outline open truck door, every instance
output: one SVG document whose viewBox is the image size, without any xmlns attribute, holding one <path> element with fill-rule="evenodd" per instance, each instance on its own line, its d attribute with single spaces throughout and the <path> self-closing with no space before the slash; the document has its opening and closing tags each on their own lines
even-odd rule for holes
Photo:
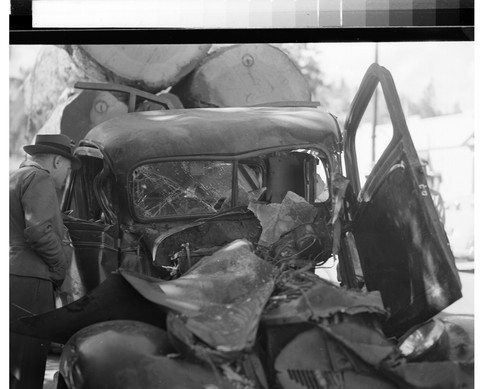
<svg viewBox="0 0 500 389">
<path fill-rule="evenodd" d="M 85 292 L 89 292 L 96 287 L 114 271 L 119 267 L 119 233 L 117 217 L 112 208 L 108 199 L 109 193 L 106 193 L 106 181 L 109 177 L 110 172 L 99 149 L 88 145 L 81 145 L 75 150 L 75 154 L 82 162 L 82 166 L 79 170 L 72 172 L 70 179 L 64 194 L 61 208 L 65 216 L 64 222 L 71 237 L 76 259 L 76 270 Z"/>
<path fill-rule="evenodd" d="M 346 173 L 353 189 L 347 209 L 352 222 L 349 229 L 355 239 L 365 283 L 368 290 L 379 290 L 390 315 L 384 329 L 387 335 L 400 335 L 407 329 L 432 317 L 461 297 L 461 284 L 447 237 L 432 200 L 424 172 L 410 135 L 393 79 L 389 71 L 375 63 L 369 68 L 353 101 L 349 115 L 346 121 L 344 138 Z M 365 184 L 361 185 L 360 156 L 356 141 L 361 121 L 379 85 L 386 104 L 392 129 L 386 145 L 367 176 Z"/>
</svg>

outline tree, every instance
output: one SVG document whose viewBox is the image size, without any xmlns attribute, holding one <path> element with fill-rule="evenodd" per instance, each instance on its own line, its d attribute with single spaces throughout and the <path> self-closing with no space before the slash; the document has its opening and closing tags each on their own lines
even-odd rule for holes
<svg viewBox="0 0 500 389">
<path fill-rule="evenodd" d="M 311 89 L 312 96 L 319 96 L 321 87 L 327 86 L 324 81 L 324 75 L 316 58 L 318 57 L 319 53 L 318 49 L 312 43 L 288 43 L 284 44 L 273 44 L 287 54 L 297 65 L 300 69 Z"/>
<path fill-rule="evenodd" d="M 408 113 L 411 115 L 418 115 L 422 118 L 435 117 L 443 114 L 440 110 L 436 108 L 435 89 L 434 84 L 432 79 L 424 90 L 421 98 L 417 103 L 409 101 L 408 104 Z"/>
</svg>

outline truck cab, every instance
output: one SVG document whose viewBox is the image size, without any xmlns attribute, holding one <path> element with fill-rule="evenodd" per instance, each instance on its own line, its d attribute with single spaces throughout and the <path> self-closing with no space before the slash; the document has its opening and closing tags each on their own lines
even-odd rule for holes
<svg viewBox="0 0 500 389">
<path fill-rule="evenodd" d="M 74 153 L 82 160 L 82 168 L 73 173 L 64 196 L 62 209 L 68 216 L 66 224 L 72 237 L 81 278 L 80 288 L 91 291 L 116 269 L 123 268 L 166 279 L 179 276 L 189 268 L 185 259 L 189 251 L 189 260 L 199 259 L 236 239 L 245 239 L 260 245 L 263 225 L 249 208 L 250 203 L 281 204 L 288 192 L 292 192 L 313 206 L 317 214 L 314 221 L 323 250 L 314 261 L 317 267 L 331 257 L 338 257 L 340 278 L 345 286 L 354 287 L 365 284 L 368 289 L 380 290 L 384 300 L 393 312 L 396 331 L 439 311 L 459 297 L 459 281 L 445 233 L 439 222 L 427 185 L 424 172 L 412 143 L 390 72 L 374 64 L 368 71 L 353 104 L 343 135 L 336 117 L 318 107 L 287 103 L 267 107 L 177 109 L 131 113 L 108 120 L 90 131 Z M 356 129 L 370 99 L 380 83 L 393 123 L 393 136 L 365 184 L 361 187 L 356 155 Z M 440 271 L 453 274 L 454 288 L 448 276 L 440 279 Z M 436 272 L 436 266 L 447 269 Z"/>
<path fill-rule="evenodd" d="M 308 103 L 287 103 L 256 107 L 178 109 L 130 113 L 109 120 L 90 130 L 74 152 L 82 161 L 82 168 L 72 173 L 63 198 L 62 208 L 75 250 L 75 269 L 71 292 L 90 295 L 89 304 L 76 301 L 59 314 L 47 315 L 37 330 L 44 335 L 59 333 L 59 339 L 66 338 L 89 323 L 89 308 L 99 296 L 114 304 L 124 299 L 108 297 L 113 281 L 118 286 L 117 272 L 145 299 L 142 304 L 155 304 L 167 311 L 167 326 L 184 346 L 179 348 L 203 359 L 206 354 L 198 354 L 200 337 L 209 362 L 234 358 L 233 352 L 252 349 L 252 359 L 260 353 L 254 350 L 256 333 L 267 356 L 257 360 L 263 375 L 285 387 L 299 387 L 283 383 L 303 380 L 293 375 L 289 354 L 284 353 L 287 343 L 307 325 L 335 316 L 339 312 L 386 313 L 379 329 L 389 338 L 400 338 L 408 329 L 425 322 L 461 297 L 461 286 L 448 241 L 429 192 L 424 172 L 410 136 L 391 74 L 376 63 L 369 68 L 354 99 L 342 131 L 335 116 Z M 356 141 L 358 125 L 377 87 L 382 91 L 392 123 L 393 135 L 362 186 L 358 164 Z M 344 308 L 335 306 L 331 287 L 313 279 L 316 269 L 332 259 L 338 264 L 339 288 L 369 295 L 342 297 Z M 287 295 L 278 286 L 285 272 L 292 272 L 304 282 L 320 283 L 318 295 L 290 306 L 290 299 L 300 299 L 299 288 Z M 212 327 L 217 317 L 235 319 L 247 334 L 231 343 L 231 327 Z M 82 344 L 94 336 L 92 331 L 71 340 L 73 349 L 83 350 Z M 113 314 L 95 309 L 93 322 L 108 322 Z M 74 378 L 68 354 L 62 367 L 67 382 Z M 239 287 L 224 276 L 235 267 Z M 221 315 L 204 311 L 213 302 Z M 71 325 L 54 324 L 63 317 L 71 319 Z M 243 290 L 250 294 L 247 300 L 238 300 Z M 288 334 L 282 326 L 287 323 L 295 328 Z M 279 375 L 280 365 L 288 372 L 287 378 Z M 109 331 L 112 322 L 97 332 Z"/>
</svg>

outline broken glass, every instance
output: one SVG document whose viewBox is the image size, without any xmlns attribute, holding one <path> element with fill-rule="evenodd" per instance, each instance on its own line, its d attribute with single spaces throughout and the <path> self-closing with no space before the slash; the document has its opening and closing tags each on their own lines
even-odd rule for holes
<svg viewBox="0 0 500 389">
<path fill-rule="evenodd" d="M 233 206 L 242 205 L 247 205 L 249 201 L 262 193 L 262 174 L 258 168 L 248 165 L 242 164 L 238 166 L 238 192 L 235 205 L 233 202 L 233 171 L 234 163 L 222 161 L 177 161 L 150 163 L 137 167 L 132 174 L 132 193 L 134 210 L 139 217 L 146 218 L 160 218 L 169 216 L 195 214 L 213 214 Z"/>
</svg>

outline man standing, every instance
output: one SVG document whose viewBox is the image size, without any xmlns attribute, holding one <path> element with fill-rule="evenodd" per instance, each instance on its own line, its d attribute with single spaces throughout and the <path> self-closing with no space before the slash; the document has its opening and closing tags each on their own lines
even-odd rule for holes
<svg viewBox="0 0 500 389">
<path fill-rule="evenodd" d="M 64 252 L 64 227 L 57 192 L 62 189 L 71 169 L 79 168 L 81 162 L 72 155 L 71 141 L 67 136 L 60 134 L 37 135 L 35 144 L 23 147 L 25 151 L 31 156 L 30 160 L 23 162 L 19 168 L 10 175 L 10 321 L 20 317 L 43 313 L 55 309 L 54 288 L 61 285 L 64 280 L 69 261 Z M 34 389 L 43 387 L 46 358 L 48 349 L 48 342 L 42 340 L 11 333 L 10 342 L 10 354 L 11 388 L 27 388 Z"/>
</svg>

